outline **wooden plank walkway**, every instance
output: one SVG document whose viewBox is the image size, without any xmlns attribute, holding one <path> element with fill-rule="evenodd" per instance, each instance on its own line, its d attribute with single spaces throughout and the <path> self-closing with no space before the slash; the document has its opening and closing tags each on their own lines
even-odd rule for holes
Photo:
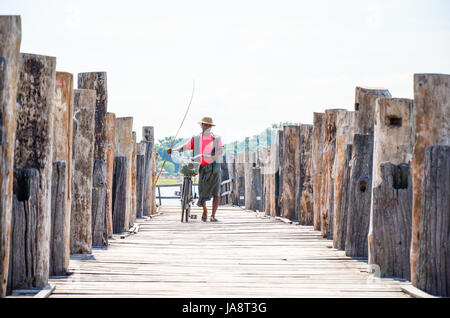
<svg viewBox="0 0 450 318">
<path fill-rule="evenodd" d="M 201 212 L 196 208 L 193 213 L 199 218 L 187 223 L 181 223 L 179 207 L 161 207 L 161 215 L 148 220 L 139 219 L 139 233 L 122 239 L 116 236 L 107 250 L 96 249 L 91 257 L 72 257 L 70 268 L 73 274 L 64 278 L 51 278 L 49 283 L 56 287 L 51 297 L 260 297 L 409 297 L 401 291 L 401 282 L 391 279 L 377 279 L 371 284 L 366 261 L 347 258 L 343 252 L 331 248 L 332 242 L 321 237 L 319 231 L 314 231 L 312 227 L 288 224 L 272 218 L 258 216 L 255 212 L 245 211 L 237 207 L 221 207 L 217 213 L 218 223 L 205 223 L 200 220 Z"/>
</svg>

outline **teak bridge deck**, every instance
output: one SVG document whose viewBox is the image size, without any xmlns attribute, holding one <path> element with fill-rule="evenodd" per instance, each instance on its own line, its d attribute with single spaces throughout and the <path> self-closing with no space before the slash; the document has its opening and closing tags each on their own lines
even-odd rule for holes
<svg viewBox="0 0 450 318">
<path fill-rule="evenodd" d="M 201 222 L 201 209 L 194 208 L 193 213 L 198 217 L 187 223 L 180 223 L 180 208 L 176 206 L 161 206 L 159 215 L 149 220 L 138 218 L 139 232 L 122 239 L 115 235 L 107 249 L 94 249 L 92 255 L 72 255 L 69 270 L 74 274 L 63 277 L 51 277 L 49 281 L 55 288 L 51 297 L 251 297 L 408 297 L 401 289 L 402 281 L 386 278 L 378 279 L 369 274 L 367 260 L 347 257 L 343 251 L 332 248 L 332 241 L 322 238 L 320 231 L 315 231 L 312 226 L 303 226 L 286 223 L 271 217 L 264 217 L 261 213 L 245 210 L 239 207 L 221 206 L 217 214 L 218 223 Z"/>
</svg>

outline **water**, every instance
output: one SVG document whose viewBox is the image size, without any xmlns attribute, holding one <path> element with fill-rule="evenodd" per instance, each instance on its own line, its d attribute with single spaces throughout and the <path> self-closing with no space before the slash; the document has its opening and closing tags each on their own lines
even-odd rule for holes
<svg viewBox="0 0 450 318">
<path fill-rule="evenodd" d="M 161 196 L 175 196 L 175 191 L 181 191 L 180 186 L 174 186 L 172 187 L 160 187 Z M 161 199 L 161 203 L 163 206 L 166 205 L 176 205 L 174 206 L 180 205 L 181 207 L 181 203 L 180 199 Z M 198 186 L 194 184 L 193 189 L 194 193 L 196 193 L 198 198 Z M 158 190 L 156 189 L 156 201 L 159 205 L 158 193 Z M 212 206 L 212 199 L 208 201 L 206 203 L 207 206 Z M 197 204 L 197 200 L 195 200 L 194 204 L 196 205 Z"/>
</svg>

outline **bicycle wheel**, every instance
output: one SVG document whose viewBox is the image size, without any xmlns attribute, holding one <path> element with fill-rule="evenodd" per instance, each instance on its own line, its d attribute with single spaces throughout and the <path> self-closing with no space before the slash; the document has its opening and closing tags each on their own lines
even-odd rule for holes
<svg viewBox="0 0 450 318">
<path fill-rule="evenodd" d="M 192 182 L 190 178 L 187 178 L 185 186 L 186 186 L 185 197 L 185 221 L 188 222 L 190 217 L 191 200 L 192 188 Z"/>
<path fill-rule="evenodd" d="M 188 221 L 189 199 L 189 179 L 185 177 L 183 182 L 182 191 L 181 203 L 182 207 L 181 221 L 182 223 L 185 219 L 186 223 Z"/>
</svg>

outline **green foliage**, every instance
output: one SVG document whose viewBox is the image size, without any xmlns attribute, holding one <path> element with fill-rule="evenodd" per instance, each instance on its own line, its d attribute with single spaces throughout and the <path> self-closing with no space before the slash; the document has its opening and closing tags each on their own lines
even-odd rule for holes
<svg viewBox="0 0 450 318">
<path fill-rule="evenodd" d="M 158 163 L 157 167 L 160 168 L 167 155 L 167 151 L 170 147 L 175 136 L 170 136 L 159 140 L 155 145 L 155 149 L 158 154 Z M 179 164 L 173 161 L 171 155 L 169 155 L 166 162 L 165 167 L 164 167 L 167 172 L 172 175 L 179 170 Z M 174 143 L 174 147 L 179 146 L 189 139 L 177 138 Z"/>
</svg>

